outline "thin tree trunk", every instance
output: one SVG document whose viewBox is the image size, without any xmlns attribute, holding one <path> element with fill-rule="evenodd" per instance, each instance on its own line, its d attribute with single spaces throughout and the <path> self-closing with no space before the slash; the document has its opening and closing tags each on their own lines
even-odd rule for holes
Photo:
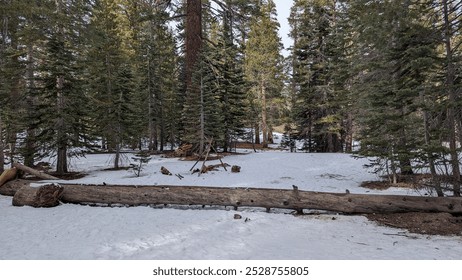
<svg viewBox="0 0 462 280">
<path fill-rule="evenodd" d="M 57 130 L 57 170 L 56 170 L 58 174 L 64 174 L 68 172 L 67 153 L 67 138 L 65 130 L 65 125 L 66 125 L 64 117 L 65 111 L 64 83 L 65 81 L 64 76 L 60 75 L 56 77 L 56 83 L 57 97 L 56 104 L 58 117 Z M 62 3 L 58 0 L 54 0 L 57 8 L 57 14 L 62 14 Z M 58 32 L 60 39 L 64 40 L 64 31 L 63 27 L 59 25 L 58 28 Z"/>
<path fill-rule="evenodd" d="M 26 108 L 27 115 L 32 115 L 34 108 L 34 100 L 35 98 L 32 92 L 35 86 L 34 79 L 34 70 L 33 47 L 31 43 L 27 47 L 27 86 L 29 93 L 26 98 L 26 102 L 27 110 Z M 29 124 L 26 130 L 26 135 L 24 157 L 24 165 L 32 167 L 34 165 L 35 155 L 35 149 L 36 151 L 35 144 L 36 140 L 35 139 L 35 129 L 31 128 Z"/>
<path fill-rule="evenodd" d="M 256 122 L 254 126 L 255 133 L 254 138 L 254 144 L 261 144 L 260 137 L 260 127 L 258 122 Z"/>
<path fill-rule="evenodd" d="M 164 112 L 164 111 L 162 103 L 162 96 L 160 96 L 161 103 L 160 106 L 159 110 L 160 122 L 159 126 L 160 132 L 159 139 L 160 137 L 159 149 L 160 151 L 164 151 L 165 141 L 165 122 L 164 117 L 165 119 Z"/>
<path fill-rule="evenodd" d="M 205 143 L 205 121 L 204 102 L 203 82 L 203 78 L 201 74 L 200 81 L 200 122 L 199 141 L 199 154 L 202 155 L 204 151 Z"/>
<path fill-rule="evenodd" d="M 148 72 L 147 82 L 148 92 L 148 125 L 149 141 L 149 145 L 148 150 L 153 151 L 157 150 L 157 132 L 154 121 L 155 103 L 154 93 L 152 92 L 151 77 L 151 62 L 149 53 L 147 53 L 148 60 L 147 64 Z"/>
<path fill-rule="evenodd" d="M 454 196 L 459 197 L 461 194 L 460 166 L 457 149 L 457 127 L 455 115 L 455 107 L 457 100 L 455 86 L 455 67 L 453 55 L 453 50 L 451 45 L 452 37 L 452 30 L 451 23 L 449 19 L 449 5 L 447 0 L 442 0 L 443 7 L 444 29 L 444 38 L 446 54 L 446 59 L 447 63 L 446 68 L 446 88 L 449 99 L 448 111 L 449 131 L 449 143 L 453 181 L 453 190 Z"/>
<path fill-rule="evenodd" d="M 261 93 L 260 91 L 261 97 L 260 95 L 261 101 L 261 105 L 262 103 L 261 110 L 262 132 L 263 137 L 262 142 L 263 147 L 267 147 L 268 143 L 268 133 L 267 114 L 267 109 L 266 90 L 266 86 L 264 80 L 262 80 L 261 83 L 260 87 Z"/>
<path fill-rule="evenodd" d="M 0 69 L 3 69 L 3 67 L 5 60 L 4 53 L 4 49 L 6 45 L 6 41 L 7 41 L 6 37 L 8 34 L 8 18 L 5 14 L 1 19 L 3 24 L 2 29 L 2 38 L 3 40 L 0 45 Z M 1 101 L 0 104 L 0 172 L 4 172 L 5 158 L 4 151 L 5 145 L 4 147 L 3 129 L 3 125 L 2 112 L 4 112 L 4 103 L 3 105 Z"/>
<path fill-rule="evenodd" d="M 4 147 L 3 130 L 3 122 L 1 112 L 0 114 L 0 173 L 4 171 L 5 163 Z"/>
<path fill-rule="evenodd" d="M 432 178 L 432 185 L 440 198 L 444 196 L 444 194 L 441 187 L 441 183 L 439 179 L 438 180 L 438 175 L 436 170 L 435 163 L 434 159 L 431 153 L 431 151 L 427 151 L 427 158 Z M 423 112 L 424 130 L 424 137 L 426 147 L 431 145 L 430 130 L 429 117 L 429 113 L 426 111 Z M 425 97 L 424 93 L 421 93 L 420 96 L 422 103 L 425 104 Z"/>
<path fill-rule="evenodd" d="M 65 127 L 65 122 L 63 117 L 64 111 L 64 98 L 63 94 L 64 82 L 64 77 L 60 76 L 57 78 L 57 82 L 56 86 L 57 90 L 57 110 L 58 114 L 57 135 L 57 146 L 58 144 L 57 151 L 57 170 L 56 170 L 58 174 L 64 174 L 68 172 L 67 161 L 67 145 L 66 136 L 64 131 Z"/>
<path fill-rule="evenodd" d="M 348 113 L 346 125 L 345 130 L 346 128 L 345 137 L 345 152 L 350 153 L 353 151 L 353 117 L 351 113 Z"/>
<path fill-rule="evenodd" d="M 312 153 L 313 151 L 314 153 L 313 146 L 312 132 L 313 126 L 313 116 L 311 108 L 308 113 L 308 152 Z"/>
</svg>

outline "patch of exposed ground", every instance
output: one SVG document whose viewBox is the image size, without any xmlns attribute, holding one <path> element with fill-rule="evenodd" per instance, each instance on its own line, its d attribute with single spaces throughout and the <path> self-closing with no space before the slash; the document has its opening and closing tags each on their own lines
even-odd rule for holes
<svg viewBox="0 0 462 280">
<path fill-rule="evenodd" d="M 365 216 L 370 220 L 374 221 L 380 225 L 389 226 L 397 228 L 405 229 L 412 233 L 435 235 L 442 235 L 446 236 L 451 235 L 455 235 L 462 236 L 462 217 L 454 216 L 448 213 L 395 213 L 393 214 L 369 214 Z"/>
</svg>

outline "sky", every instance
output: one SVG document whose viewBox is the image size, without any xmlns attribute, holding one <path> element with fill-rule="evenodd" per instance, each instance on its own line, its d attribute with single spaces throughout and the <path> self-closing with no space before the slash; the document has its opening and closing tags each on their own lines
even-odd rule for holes
<svg viewBox="0 0 462 280">
<path fill-rule="evenodd" d="M 286 56 L 290 53 L 286 49 L 292 45 L 292 40 L 288 35 L 290 31 L 289 23 L 288 22 L 287 18 L 289 17 L 290 13 L 290 9 L 293 3 L 293 0 L 274 0 L 275 3 L 277 8 L 278 16 L 278 20 L 280 24 L 281 27 L 279 31 L 279 34 L 286 50 L 285 49 L 283 53 L 285 57 Z"/>
</svg>

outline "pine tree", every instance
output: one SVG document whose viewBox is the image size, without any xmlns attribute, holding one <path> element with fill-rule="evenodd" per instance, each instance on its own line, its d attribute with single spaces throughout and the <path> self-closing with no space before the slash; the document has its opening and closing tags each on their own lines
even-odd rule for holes
<svg viewBox="0 0 462 280">
<path fill-rule="evenodd" d="M 449 132 L 449 145 L 451 160 L 452 174 L 454 179 L 453 188 L 454 196 L 459 197 L 461 196 L 461 178 L 459 154 L 459 150 L 457 146 L 458 141 L 460 144 L 461 139 L 457 139 L 457 129 L 456 110 L 454 106 L 461 103 L 460 94 L 457 94 L 456 82 L 457 72 L 457 65 L 461 66 L 461 51 L 456 51 L 460 48 L 461 41 L 457 42 L 457 45 L 453 44 L 455 34 L 460 33 L 462 12 L 460 10 L 462 7 L 459 1 L 459 5 L 455 1 L 442 0 L 443 22 L 445 54 L 445 70 L 446 74 L 445 81 L 445 89 L 450 103 L 447 108 Z M 459 45 L 459 48 L 453 47 Z M 459 75 L 459 84 L 461 79 Z"/>
<path fill-rule="evenodd" d="M 147 64 L 142 69 L 142 77 L 141 90 L 147 94 L 143 94 L 145 100 L 149 100 L 147 111 L 149 143 L 149 150 L 156 150 L 159 148 L 162 152 L 167 139 L 173 147 L 176 141 L 179 118 L 179 112 L 180 110 L 176 104 L 177 74 L 177 64 L 176 41 L 165 19 L 169 14 L 154 9 L 151 20 L 146 22 L 144 26 L 141 53 L 141 57 L 140 65 Z"/>
<path fill-rule="evenodd" d="M 345 75 L 341 72 L 346 63 L 344 62 L 346 54 L 345 48 L 347 32 L 344 25 L 340 25 L 346 21 L 342 16 L 344 7 L 335 1 L 301 0 L 295 2 L 291 12 L 290 23 L 292 28 L 291 36 L 294 40 L 294 46 L 292 51 L 293 83 L 292 87 L 296 95 L 296 101 L 294 111 L 295 119 L 298 124 L 300 136 L 305 142 L 305 147 L 308 151 L 329 152 L 343 151 L 343 142 L 342 135 L 344 130 L 342 110 L 345 102 Z"/>
<path fill-rule="evenodd" d="M 50 16 L 51 26 L 46 32 L 47 42 L 44 49 L 43 58 L 45 62 L 36 69 L 41 73 L 38 82 L 37 94 L 38 98 L 34 103 L 35 107 L 34 115 L 36 131 L 35 141 L 39 143 L 42 151 L 48 151 L 56 155 L 56 173 L 63 174 L 68 172 L 68 158 L 81 155 L 86 149 L 91 148 L 89 136 L 88 101 L 83 90 L 81 61 L 82 57 L 83 41 L 81 37 L 87 24 L 82 20 L 88 7 L 82 5 L 78 2 L 69 2 L 55 1 L 52 16 Z"/>
<path fill-rule="evenodd" d="M 372 5 L 358 17 L 362 22 L 356 23 L 359 28 L 367 25 L 371 27 L 360 36 L 358 44 L 362 47 L 361 52 L 367 56 L 362 55 L 363 66 L 360 73 L 361 79 L 356 89 L 361 92 L 360 106 L 361 144 L 361 154 L 369 156 L 375 156 L 384 160 L 394 182 L 397 182 L 397 173 L 408 174 L 413 174 L 412 161 L 419 157 L 418 147 L 423 147 L 423 124 L 420 112 L 420 97 L 430 70 L 434 65 L 434 58 L 435 42 L 431 30 L 423 24 L 421 16 L 417 9 L 419 5 L 413 5 L 408 1 L 377 3 Z M 362 10 L 361 3 L 356 3 L 355 11 Z M 380 18 L 380 25 L 374 23 Z"/>
<path fill-rule="evenodd" d="M 262 16 L 253 20 L 250 30 L 245 52 L 245 68 L 246 78 L 251 86 L 250 104 L 254 108 L 250 108 L 250 112 L 254 113 L 251 119 L 260 118 L 261 125 L 263 136 L 263 145 L 267 145 L 270 141 L 271 127 L 272 121 L 268 111 L 272 104 L 272 99 L 280 94 L 282 87 L 283 75 L 281 50 L 282 46 L 279 38 L 277 32 L 279 25 L 276 19 L 274 18 L 276 14 L 274 2 L 270 0 L 266 3 L 262 4 L 261 8 Z M 259 133 L 256 133 L 257 138 Z"/>
<path fill-rule="evenodd" d="M 91 47 L 88 53 L 87 60 L 88 70 L 87 77 L 89 93 L 95 107 L 94 114 L 95 125 L 108 149 L 115 152 L 114 168 L 119 168 L 121 159 L 121 151 L 123 144 L 129 142 L 132 134 L 130 120 L 134 120 L 137 113 L 134 109 L 135 105 L 130 103 L 134 100 L 133 91 L 135 84 L 131 62 L 134 55 L 134 48 L 131 40 L 132 34 L 126 16 L 122 8 L 127 6 L 116 1 L 100 0 L 95 6 L 92 16 L 90 26 L 91 36 L 88 43 Z"/>
<path fill-rule="evenodd" d="M 52 19 L 53 3 L 49 1 L 42 2 L 14 1 L 7 1 L 4 5 L 6 14 L 3 18 L 4 44 L 2 44 L 2 82 L 2 90 L 6 99 L 7 110 L 3 110 L 7 133 L 6 139 L 10 148 L 10 161 L 21 159 L 16 158 L 18 150 L 26 165 L 32 165 L 39 148 L 35 143 L 35 136 L 36 132 L 34 126 L 35 119 L 33 118 L 34 108 L 36 102 L 37 84 L 36 80 L 38 67 L 43 55 L 41 51 L 45 47 L 47 27 Z"/>
</svg>

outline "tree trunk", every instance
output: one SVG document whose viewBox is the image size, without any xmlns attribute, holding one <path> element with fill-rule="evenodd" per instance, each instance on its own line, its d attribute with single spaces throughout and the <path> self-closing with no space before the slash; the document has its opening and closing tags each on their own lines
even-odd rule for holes
<svg viewBox="0 0 462 280">
<path fill-rule="evenodd" d="M 152 204 L 199 205 L 217 205 L 222 206 L 276 208 L 297 210 L 306 209 L 315 209 L 354 214 L 369 213 L 427 212 L 446 212 L 456 214 L 462 214 L 462 198 L 423 197 L 392 195 L 343 194 L 274 189 L 202 187 L 190 186 L 142 186 L 76 185 L 63 184 L 64 191 L 60 200 L 67 203 L 90 204 L 127 205 L 134 206 Z"/>
<path fill-rule="evenodd" d="M 3 171 L 0 176 L 0 187 L 9 181 L 13 180 L 16 176 L 17 174 L 17 170 L 14 166 L 13 168 Z"/>
<path fill-rule="evenodd" d="M 446 88 L 449 99 L 448 111 L 449 133 L 450 159 L 453 177 L 453 188 L 454 196 L 460 196 L 461 192 L 460 167 L 457 148 L 457 136 L 456 127 L 457 129 L 455 114 L 455 110 L 454 106 L 456 106 L 457 99 L 455 87 L 455 76 L 456 72 L 453 54 L 453 50 L 451 45 L 453 32 L 452 29 L 452 24 L 449 18 L 449 5 L 447 0 L 442 0 L 443 8 L 444 30 L 444 39 L 446 54 L 446 59 L 447 63 L 446 68 Z"/>
<path fill-rule="evenodd" d="M 0 172 L 2 172 L 4 171 L 5 159 L 4 149 L 3 132 L 3 125 L 1 113 L 0 114 Z"/>
<path fill-rule="evenodd" d="M 32 44 L 28 44 L 27 49 L 27 64 L 26 68 L 27 76 L 27 89 L 29 92 L 25 98 L 26 111 L 29 119 L 31 118 L 35 109 L 34 105 L 36 97 L 32 94 L 35 87 L 34 78 L 34 52 Z M 33 126 L 29 123 L 26 129 L 26 133 L 25 146 L 23 151 L 24 161 L 24 165 L 32 167 L 34 164 L 36 149 L 35 145 L 36 141 L 35 136 L 36 132 L 34 128 L 30 127 Z"/>
<path fill-rule="evenodd" d="M 263 147 L 266 148 L 268 144 L 268 131 L 267 114 L 267 110 L 266 89 L 265 82 L 262 80 L 260 85 L 261 89 L 261 97 L 260 95 L 262 105 L 261 108 L 262 133 L 263 137 L 262 142 Z"/>
<path fill-rule="evenodd" d="M 0 195 L 10 196 L 14 196 L 16 192 L 20 189 L 24 187 L 29 187 L 32 181 L 28 180 L 16 179 L 18 180 L 15 180 L 9 181 L 0 186 Z"/>
<path fill-rule="evenodd" d="M 153 204 L 205 205 L 235 206 L 294 209 L 316 209 L 347 213 L 383 213 L 406 212 L 439 212 L 462 213 L 462 200 L 455 198 L 434 198 L 399 196 L 369 195 L 339 194 L 286 190 L 264 189 L 236 188 L 190 187 L 160 186 L 151 187 L 109 186 L 81 186 L 63 185 L 64 191 L 62 198 L 63 202 L 80 203 L 98 203 L 134 205 Z"/>
<path fill-rule="evenodd" d="M 158 147 L 157 136 L 157 130 L 156 125 L 154 120 L 155 116 L 155 112 L 157 111 L 157 105 L 155 101 L 155 94 L 152 86 L 151 73 L 151 61 L 149 53 L 149 49 L 148 48 L 147 55 L 148 60 L 147 64 L 148 76 L 147 76 L 148 98 L 148 123 L 149 145 L 149 151 L 157 151 Z"/>
<path fill-rule="evenodd" d="M 66 122 L 64 117 L 65 111 L 65 98 L 64 93 L 65 77 L 61 74 L 56 76 L 56 83 L 55 87 L 57 92 L 56 97 L 57 125 L 56 129 L 57 145 L 57 157 L 56 172 L 59 174 L 64 174 L 68 172 L 67 161 L 67 134 L 65 130 Z M 62 24 L 57 24 L 57 35 L 62 42 L 64 42 L 64 29 Z M 63 15 L 62 2 L 55 0 L 56 14 Z"/>
<path fill-rule="evenodd" d="M 193 84 L 192 77 L 199 58 L 202 45 L 202 0 L 187 0 L 186 7 L 186 22 L 185 26 L 186 38 L 185 42 L 186 48 L 185 52 L 186 60 L 186 81 L 187 89 L 190 90 Z"/>
<path fill-rule="evenodd" d="M 441 187 L 441 183 L 439 179 L 438 180 L 438 175 L 436 170 L 435 161 L 431 151 L 427 151 L 426 155 L 429 165 L 430 171 L 432 178 L 432 186 L 435 190 L 437 193 L 438 197 L 443 197 L 444 195 L 443 191 Z M 424 133 L 425 145 L 430 146 L 431 144 L 430 134 L 429 113 L 426 111 L 423 112 L 424 128 Z M 423 95 L 424 94 L 421 94 L 421 98 L 424 105 L 425 103 L 425 99 Z"/>
<path fill-rule="evenodd" d="M 45 173 L 31 168 L 18 163 L 13 163 L 13 167 L 35 176 L 41 179 L 48 180 L 59 180 L 59 178 L 49 175 Z"/>
<path fill-rule="evenodd" d="M 261 143 L 260 138 L 260 128 L 258 122 L 256 122 L 254 127 L 255 132 L 254 139 L 254 144 L 259 144 Z"/>
<path fill-rule="evenodd" d="M 204 100 L 203 80 L 202 74 L 201 73 L 200 82 L 200 121 L 199 140 L 199 154 L 202 155 L 204 151 L 205 145 L 205 110 L 204 105 L 205 107 Z"/>
<path fill-rule="evenodd" d="M 462 197 L 426 197 L 395 195 L 385 195 L 345 194 L 302 191 L 297 189 L 291 190 L 256 188 L 234 188 L 183 186 L 134 186 L 112 185 L 81 185 L 63 184 L 59 186 L 55 185 L 49 185 L 38 188 L 31 188 L 28 181 L 22 180 L 16 180 L 9 182 L 0 188 L 0 194 L 14 195 L 15 205 L 29 205 L 35 207 L 49 207 L 49 205 L 58 205 L 54 199 L 59 198 L 61 202 L 78 204 L 117 205 L 127 205 L 132 206 L 164 204 L 181 205 L 211 205 L 241 207 L 252 207 L 290 209 L 299 211 L 304 209 L 323 210 L 351 214 L 380 213 L 429 212 L 444 212 L 454 214 L 462 214 Z M 49 203 L 44 206 L 43 201 Z"/>
<path fill-rule="evenodd" d="M 64 96 L 63 92 L 64 84 L 64 76 L 58 76 L 56 81 L 57 97 L 57 110 L 58 114 L 57 131 L 57 167 L 56 172 L 59 174 L 64 174 L 68 172 L 67 165 L 67 143 L 66 134 L 64 130 L 65 128 L 65 121 L 63 116 L 64 112 Z"/>
<path fill-rule="evenodd" d="M 16 192 L 13 198 L 13 206 L 29 206 L 38 208 L 43 207 L 54 207 L 60 204 L 59 200 L 63 192 L 63 187 L 56 185 L 51 184 L 38 187 L 33 187 L 27 186 L 23 187 Z"/>
</svg>

